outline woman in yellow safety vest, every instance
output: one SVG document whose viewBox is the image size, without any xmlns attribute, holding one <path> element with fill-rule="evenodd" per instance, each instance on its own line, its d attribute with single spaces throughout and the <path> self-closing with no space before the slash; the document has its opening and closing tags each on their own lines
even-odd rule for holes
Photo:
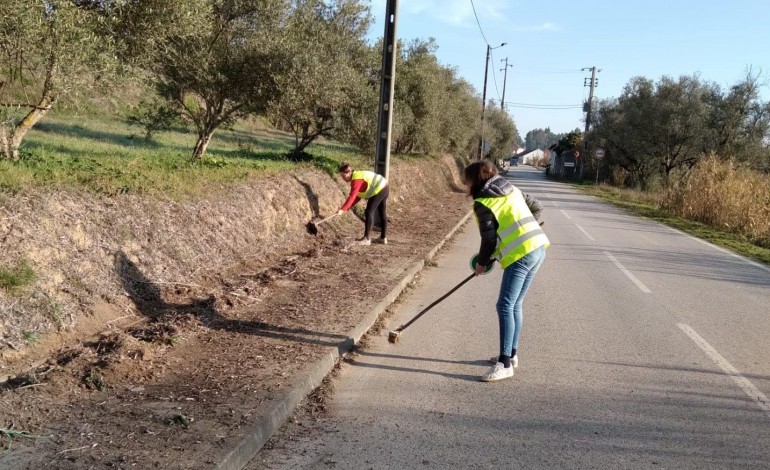
<svg viewBox="0 0 770 470">
<path fill-rule="evenodd" d="M 387 222 L 386 205 L 389 192 L 389 183 L 383 176 L 371 171 L 355 171 L 350 163 L 342 163 L 338 171 L 342 179 L 351 184 L 349 196 L 337 213 L 341 214 L 350 209 L 361 199 L 367 200 L 367 205 L 365 211 L 365 223 L 364 236 L 355 242 L 360 245 L 368 245 L 372 243 L 369 236 L 373 223 L 375 209 L 378 213 L 381 226 L 380 238 L 374 240 L 374 243 L 387 244 L 386 234 L 387 230 Z"/>
<path fill-rule="evenodd" d="M 545 258 L 545 250 L 551 244 L 537 221 L 542 210 L 542 204 L 534 198 L 523 193 L 506 179 L 498 175 L 495 166 L 489 162 L 474 162 L 464 169 L 464 180 L 470 194 L 474 200 L 474 209 L 481 236 L 481 243 L 476 266 L 476 274 L 482 274 L 489 263 L 497 260 L 504 270 L 499 296 L 496 306 L 499 322 L 500 344 L 499 354 L 489 361 L 495 365 L 479 380 L 487 382 L 496 381 L 512 377 L 518 364 L 517 350 L 522 326 L 522 304 L 530 284 Z"/>
</svg>

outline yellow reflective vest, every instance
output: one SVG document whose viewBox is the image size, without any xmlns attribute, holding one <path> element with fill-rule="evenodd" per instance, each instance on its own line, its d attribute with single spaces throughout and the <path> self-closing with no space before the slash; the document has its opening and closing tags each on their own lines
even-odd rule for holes
<svg viewBox="0 0 770 470">
<path fill-rule="evenodd" d="M 521 191 L 515 187 L 512 193 L 502 197 L 482 197 L 474 199 L 489 209 L 495 217 L 498 223 L 497 235 L 498 240 L 496 249 L 492 256 L 500 262 L 503 269 L 512 264 L 538 248 L 550 246 L 550 242 L 529 209 Z"/>
<path fill-rule="evenodd" d="M 363 179 L 367 184 L 367 190 L 357 195 L 362 199 L 368 199 L 376 195 L 387 185 L 387 181 L 383 176 L 371 171 L 353 171 L 352 178 L 354 180 Z"/>
</svg>

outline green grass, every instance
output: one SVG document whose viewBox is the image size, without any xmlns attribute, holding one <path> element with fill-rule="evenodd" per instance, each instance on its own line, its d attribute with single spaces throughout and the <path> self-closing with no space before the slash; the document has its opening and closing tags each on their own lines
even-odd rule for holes
<svg viewBox="0 0 770 470">
<path fill-rule="evenodd" d="M 634 214 L 654 220 L 725 248 L 751 259 L 770 265 L 770 250 L 756 245 L 744 238 L 701 223 L 675 216 L 659 207 L 656 194 L 617 188 L 603 185 L 597 186 L 576 184 L 575 186 L 586 193 L 604 200 L 625 209 Z"/>
<path fill-rule="evenodd" d="M 40 340 L 40 335 L 38 332 L 34 331 L 22 331 L 22 336 L 24 340 L 31 343 L 36 342 Z"/>
<path fill-rule="evenodd" d="M 16 266 L 8 267 L 0 266 L 0 287 L 12 292 L 19 290 L 33 283 L 36 277 L 36 273 L 26 261 L 22 260 L 17 263 Z"/>
<path fill-rule="evenodd" d="M 330 174 L 334 174 L 340 161 L 360 162 L 362 158 L 355 148 L 331 141 L 321 141 L 308 147 L 307 151 L 313 158 L 304 162 L 290 162 L 285 156 L 293 147 L 294 140 L 292 135 L 270 129 L 256 122 L 239 123 L 229 129 L 220 129 L 215 133 L 204 159 L 195 163 L 190 158 L 196 138 L 194 130 L 181 128 L 157 134 L 153 140 L 144 140 L 142 129 L 130 126 L 115 116 L 78 116 L 60 114 L 47 116 L 26 136 L 21 148 L 22 158 L 17 162 L 0 160 L 0 191 L 15 193 L 30 188 L 73 188 L 101 194 L 156 194 L 178 199 L 204 194 L 207 189 L 219 188 L 224 184 L 244 181 L 258 175 L 276 174 L 304 166 L 314 166 Z"/>
</svg>

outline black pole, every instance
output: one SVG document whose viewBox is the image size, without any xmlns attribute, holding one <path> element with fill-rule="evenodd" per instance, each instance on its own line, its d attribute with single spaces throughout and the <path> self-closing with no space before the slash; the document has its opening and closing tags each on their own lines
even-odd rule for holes
<svg viewBox="0 0 770 470">
<path fill-rule="evenodd" d="M 389 170 L 389 162 L 391 143 L 391 134 L 395 77 L 395 69 L 397 50 L 397 18 L 398 0 L 387 0 L 383 44 L 382 77 L 381 82 L 378 124 L 376 138 L 375 172 L 388 178 Z"/>
<path fill-rule="evenodd" d="M 491 48 L 488 44 L 487 47 L 485 62 L 485 72 L 483 86 L 482 101 L 481 124 L 481 135 L 478 148 L 478 159 L 481 160 L 483 159 L 483 144 L 484 138 L 486 95 L 487 90 L 488 68 L 488 64 L 491 53 Z"/>
</svg>

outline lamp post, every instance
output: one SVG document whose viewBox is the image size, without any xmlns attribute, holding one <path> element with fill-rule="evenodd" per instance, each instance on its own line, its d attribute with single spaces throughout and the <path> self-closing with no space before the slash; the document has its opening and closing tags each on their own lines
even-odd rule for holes
<svg viewBox="0 0 770 470">
<path fill-rule="evenodd" d="M 483 155 L 483 148 L 485 125 L 485 117 L 486 97 L 488 73 L 488 66 L 492 50 L 505 46 L 508 43 L 504 42 L 499 45 L 500 46 L 492 47 L 487 43 L 486 59 L 485 62 L 485 71 L 483 87 L 482 102 L 481 125 L 481 134 L 478 151 L 478 159 L 482 161 Z"/>
</svg>

